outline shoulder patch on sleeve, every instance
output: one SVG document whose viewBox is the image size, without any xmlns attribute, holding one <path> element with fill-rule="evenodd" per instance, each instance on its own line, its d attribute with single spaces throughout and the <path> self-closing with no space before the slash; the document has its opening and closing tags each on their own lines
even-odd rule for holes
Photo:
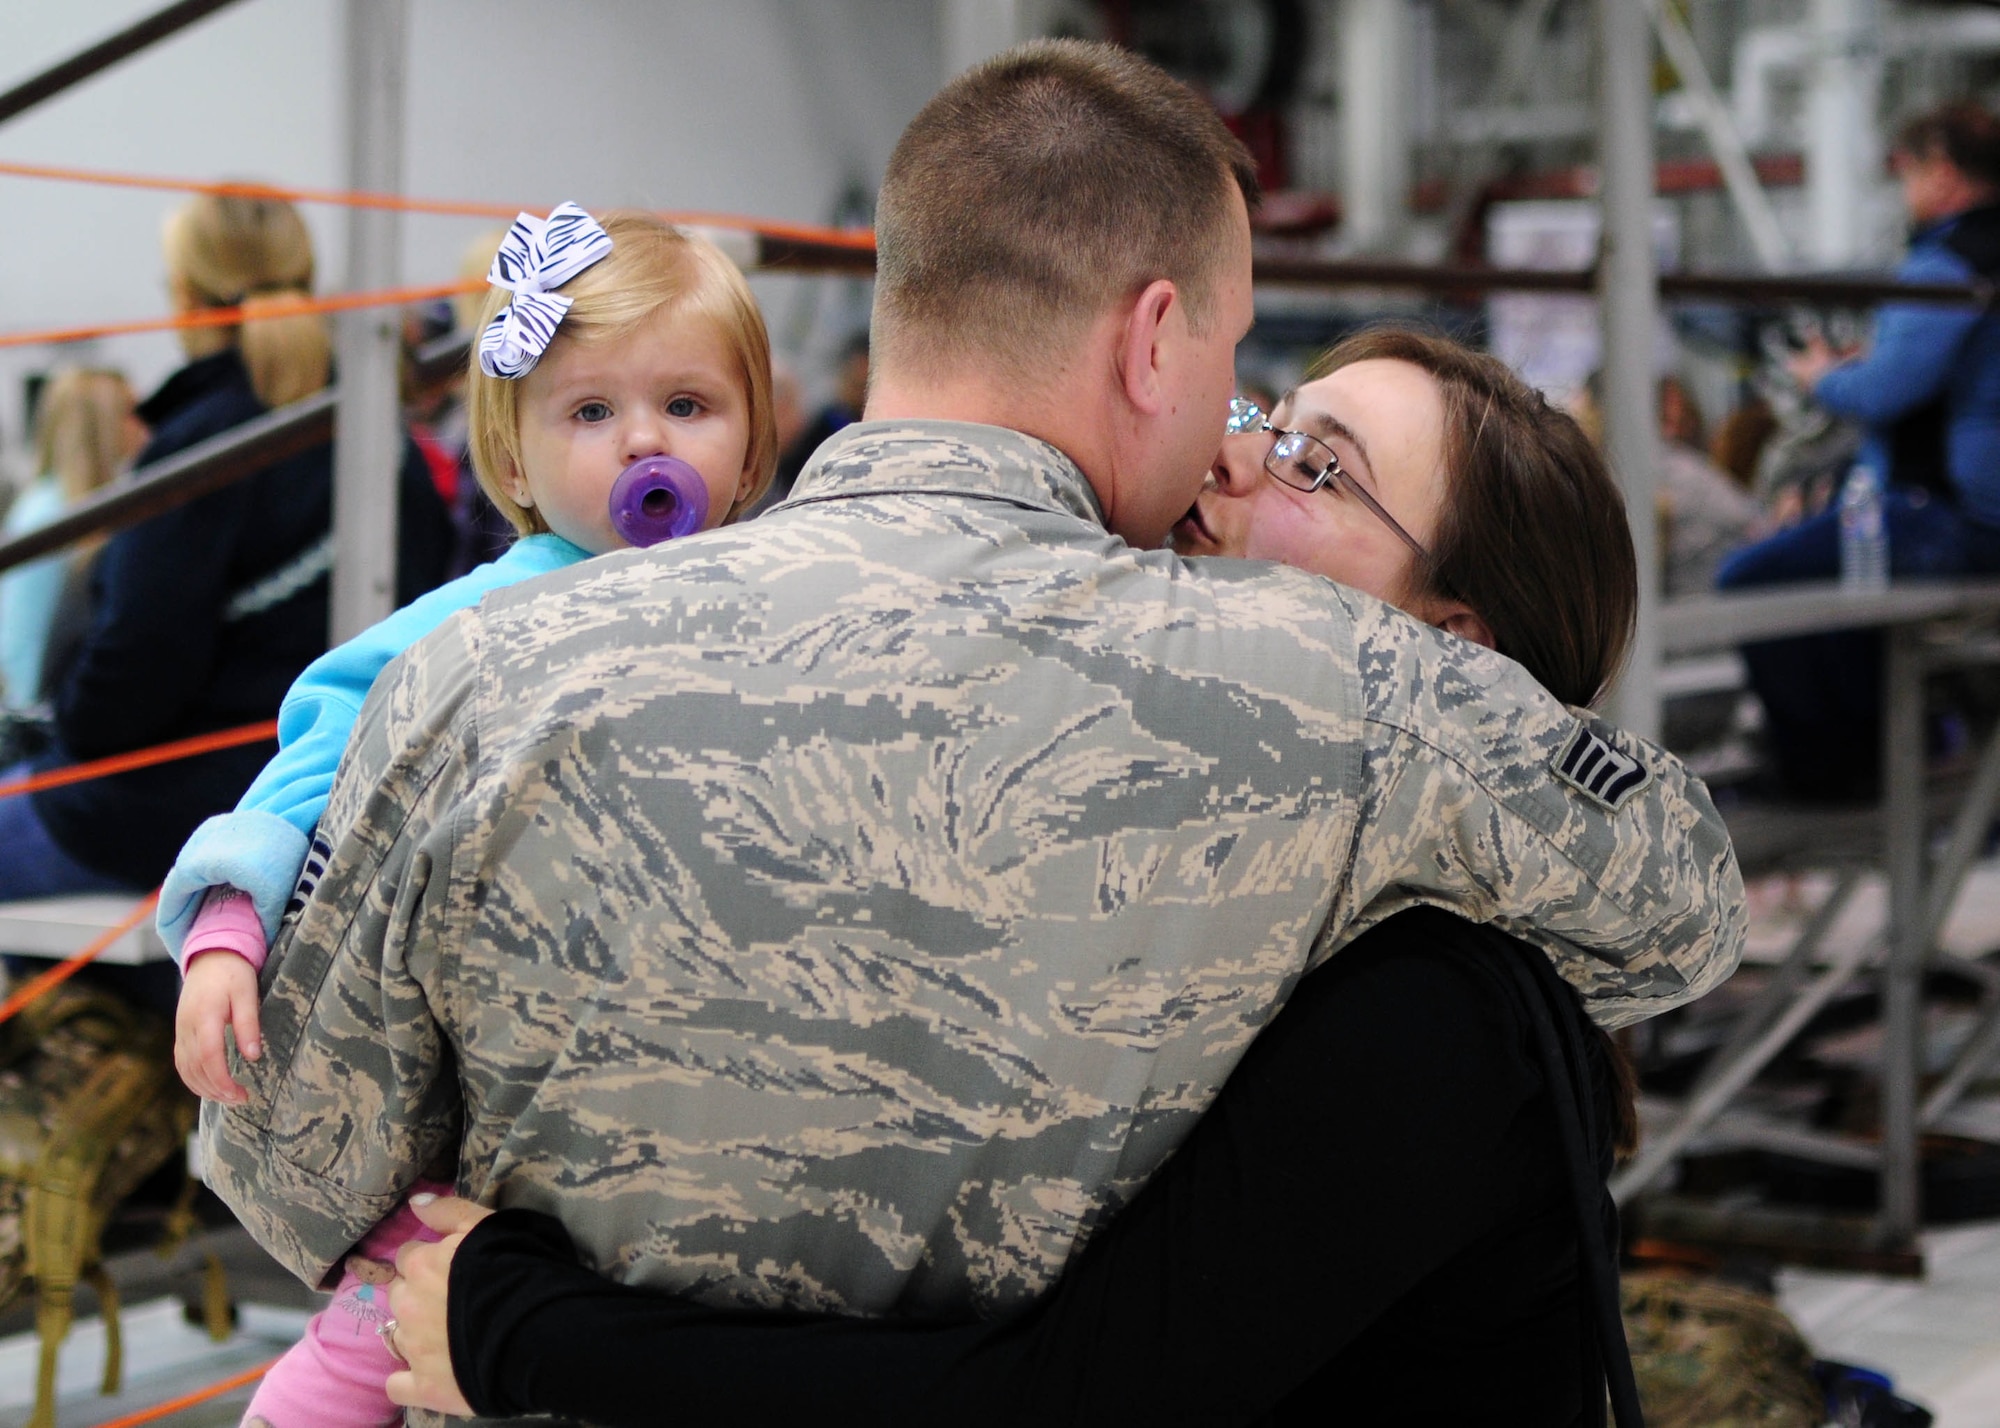
<svg viewBox="0 0 2000 1428">
<path fill-rule="evenodd" d="M 1636 759 L 1619 751 L 1580 721 L 1575 733 L 1550 764 L 1557 777 L 1586 795 L 1614 810 L 1619 810 L 1639 791 L 1652 781 L 1653 773 Z"/>
</svg>

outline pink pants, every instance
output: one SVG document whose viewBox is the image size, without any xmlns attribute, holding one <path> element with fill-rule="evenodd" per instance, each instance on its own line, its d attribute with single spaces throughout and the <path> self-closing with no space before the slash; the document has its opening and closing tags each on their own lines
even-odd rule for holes
<svg viewBox="0 0 2000 1428">
<path fill-rule="evenodd" d="M 423 1225 L 406 1202 L 365 1236 L 355 1254 L 350 1255 L 331 1304 L 312 1319 L 303 1338 L 276 1363 L 262 1381 L 246 1411 L 242 1428 L 391 1428 L 402 1421 L 402 1410 L 387 1399 L 385 1387 L 388 1376 L 403 1367 L 376 1332 L 390 1317 L 386 1292 L 397 1248 L 409 1241 L 435 1242 L 440 1236 Z M 452 1192 L 449 1185 L 422 1182 L 415 1189 L 445 1196 Z"/>
</svg>

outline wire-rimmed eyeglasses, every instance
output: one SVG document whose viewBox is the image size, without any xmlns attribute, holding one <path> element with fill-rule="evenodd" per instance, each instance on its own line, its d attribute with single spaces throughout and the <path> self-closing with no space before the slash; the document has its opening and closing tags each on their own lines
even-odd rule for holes
<svg viewBox="0 0 2000 1428">
<path fill-rule="evenodd" d="M 1276 438 L 1263 461 L 1265 471 L 1274 479 L 1291 488 L 1310 494 L 1333 484 L 1340 493 L 1351 495 L 1361 502 L 1429 567 L 1435 569 L 1433 558 L 1340 463 L 1337 453 L 1326 443 L 1308 434 L 1276 428 L 1257 404 L 1240 398 L 1232 400 L 1226 430 L 1229 434 L 1270 433 Z"/>
</svg>

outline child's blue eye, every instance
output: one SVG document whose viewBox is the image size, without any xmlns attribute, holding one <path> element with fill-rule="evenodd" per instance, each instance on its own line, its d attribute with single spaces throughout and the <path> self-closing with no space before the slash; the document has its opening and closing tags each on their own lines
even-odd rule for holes
<svg viewBox="0 0 2000 1428">
<path fill-rule="evenodd" d="M 593 423 L 607 420 L 613 415 L 609 405 L 600 401 L 591 401 L 582 404 L 576 411 L 577 418 L 583 421 Z"/>
<path fill-rule="evenodd" d="M 667 404 L 666 413 L 672 417 L 684 419 L 696 416 L 700 408 L 694 398 L 686 396 L 680 396 L 673 399 Z"/>
</svg>

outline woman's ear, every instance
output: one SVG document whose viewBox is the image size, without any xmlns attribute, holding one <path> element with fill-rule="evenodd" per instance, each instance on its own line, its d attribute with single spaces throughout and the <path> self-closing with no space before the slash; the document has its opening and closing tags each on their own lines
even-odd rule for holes
<svg viewBox="0 0 2000 1428">
<path fill-rule="evenodd" d="M 1457 602 L 1442 602 L 1440 609 L 1432 614 L 1428 622 L 1458 637 L 1490 649 L 1497 649 L 1497 642 L 1488 623 L 1469 607 Z"/>
</svg>

